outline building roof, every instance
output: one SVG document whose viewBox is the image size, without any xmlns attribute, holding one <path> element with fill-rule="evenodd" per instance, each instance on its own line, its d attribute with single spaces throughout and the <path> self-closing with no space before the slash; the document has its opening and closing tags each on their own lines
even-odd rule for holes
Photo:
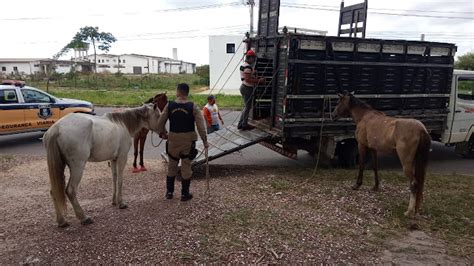
<svg viewBox="0 0 474 266">
<path fill-rule="evenodd" d="M 133 53 L 131 54 L 123 54 L 125 55 L 141 57 L 148 58 L 153 58 L 164 61 L 181 62 L 190 64 L 194 64 L 195 66 L 195 63 L 193 63 L 181 60 L 177 60 L 172 58 L 164 57 L 154 56 L 138 54 Z"/>
<path fill-rule="evenodd" d="M 5 63 L 26 63 L 35 61 L 50 60 L 47 58 L 0 58 L 0 62 Z"/>
</svg>

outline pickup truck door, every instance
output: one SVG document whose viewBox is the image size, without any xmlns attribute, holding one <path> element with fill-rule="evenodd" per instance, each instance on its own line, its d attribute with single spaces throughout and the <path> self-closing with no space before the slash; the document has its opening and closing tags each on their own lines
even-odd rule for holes
<svg viewBox="0 0 474 266">
<path fill-rule="evenodd" d="M 59 108 L 55 104 L 55 100 L 48 95 L 39 91 L 31 89 L 26 88 L 22 88 L 21 90 L 23 98 L 25 102 L 25 120 L 27 123 L 31 123 L 33 129 L 46 129 L 50 126 L 56 121 L 60 118 L 60 112 Z"/>
<path fill-rule="evenodd" d="M 19 101 L 18 92 L 16 88 L 9 88 L 7 89 L 0 89 L 0 114 L 1 112 L 0 121 L 0 134 L 5 133 L 11 133 L 24 130 L 29 127 L 27 123 L 25 123 L 25 113 L 22 105 Z"/>
<path fill-rule="evenodd" d="M 456 83 L 456 93 L 457 93 L 454 106 L 452 123 L 450 129 L 451 127 L 450 138 L 449 143 L 455 143 L 467 141 L 469 140 L 469 133 L 474 130 L 474 76 L 458 76 Z"/>
</svg>

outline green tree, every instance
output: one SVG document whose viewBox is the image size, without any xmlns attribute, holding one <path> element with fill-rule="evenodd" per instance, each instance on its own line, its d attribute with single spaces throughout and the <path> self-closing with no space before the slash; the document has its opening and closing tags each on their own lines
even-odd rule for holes
<svg viewBox="0 0 474 266">
<path fill-rule="evenodd" d="M 112 43 L 116 42 L 117 40 L 111 33 L 105 32 L 100 32 L 98 27 L 85 26 L 81 28 L 76 34 L 71 41 L 65 48 L 69 49 L 80 48 L 87 48 L 89 44 L 92 45 L 94 52 L 94 64 L 96 64 L 97 59 L 96 61 L 97 49 L 103 51 L 108 52 L 110 48 Z M 97 71 L 96 66 L 94 69 L 96 73 Z"/>
<path fill-rule="evenodd" d="M 210 76 L 209 71 L 209 65 L 204 65 L 196 67 L 196 74 L 201 78 L 199 82 L 201 84 L 205 85 L 209 85 Z"/>
<path fill-rule="evenodd" d="M 470 70 L 474 70 L 474 54 L 472 51 L 461 56 L 459 56 L 455 63 L 455 68 L 458 69 Z"/>
</svg>

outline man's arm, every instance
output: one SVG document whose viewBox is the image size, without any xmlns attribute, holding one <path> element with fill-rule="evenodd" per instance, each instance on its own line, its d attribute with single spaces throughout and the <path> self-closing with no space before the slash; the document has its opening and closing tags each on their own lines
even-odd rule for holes
<svg viewBox="0 0 474 266">
<path fill-rule="evenodd" d="M 244 78 L 245 82 L 251 84 L 256 85 L 260 83 L 263 84 L 265 82 L 265 78 L 254 78 L 252 75 L 252 70 L 250 68 L 246 68 L 244 71 Z"/>
<path fill-rule="evenodd" d="M 200 136 L 202 140 L 205 145 L 207 144 L 207 136 L 204 118 L 201 111 L 197 105 L 195 104 L 194 103 L 193 114 L 195 118 L 195 121 L 199 136 Z"/>
<path fill-rule="evenodd" d="M 222 117 L 220 111 L 218 111 L 218 116 L 222 124 L 223 126 L 224 124 L 224 122 Z"/>
<path fill-rule="evenodd" d="M 164 108 L 164 109 L 159 118 L 158 122 L 159 134 L 166 133 L 166 129 L 165 126 L 168 119 L 169 114 L 168 113 L 168 103 Z"/>
</svg>

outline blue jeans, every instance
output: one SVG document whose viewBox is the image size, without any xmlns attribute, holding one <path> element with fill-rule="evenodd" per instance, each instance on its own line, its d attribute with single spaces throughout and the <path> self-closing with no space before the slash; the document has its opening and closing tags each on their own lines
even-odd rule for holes
<svg viewBox="0 0 474 266">
<path fill-rule="evenodd" d="M 220 130 L 220 128 L 219 124 L 215 124 L 217 125 L 211 125 L 211 126 L 207 128 L 207 133 L 209 134 L 216 131 Z"/>
</svg>

